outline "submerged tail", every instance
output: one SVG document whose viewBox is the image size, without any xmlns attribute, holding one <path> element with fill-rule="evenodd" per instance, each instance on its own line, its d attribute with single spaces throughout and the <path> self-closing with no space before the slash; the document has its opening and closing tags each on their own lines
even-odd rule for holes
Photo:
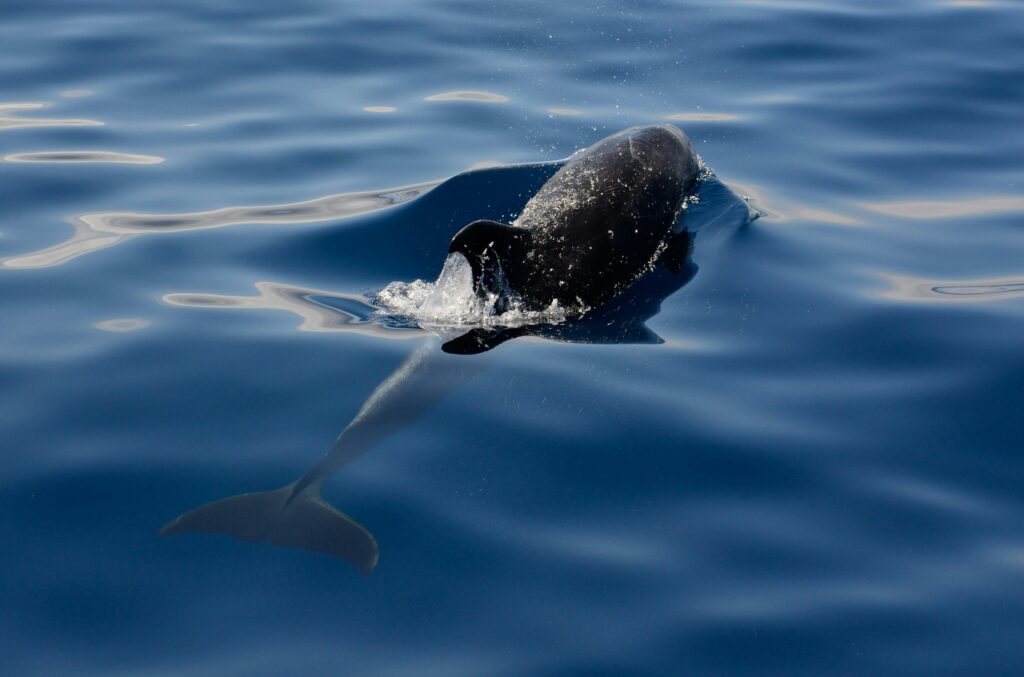
<svg viewBox="0 0 1024 677">
<path fill-rule="evenodd" d="M 378 558 L 378 546 L 372 534 L 361 525 L 326 503 L 315 489 L 305 489 L 293 494 L 293 484 L 274 491 L 249 493 L 230 497 L 209 503 L 181 515 L 164 526 L 159 533 L 163 536 L 189 532 L 220 533 L 251 542 L 268 541 L 274 545 L 315 551 L 342 558 L 356 565 L 364 574 L 368 574 L 375 568 Z"/>
</svg>

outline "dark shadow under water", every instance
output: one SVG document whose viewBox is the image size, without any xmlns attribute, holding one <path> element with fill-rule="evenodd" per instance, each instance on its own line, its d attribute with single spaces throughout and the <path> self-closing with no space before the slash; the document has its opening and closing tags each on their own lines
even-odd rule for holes
<svg viewBox="0 0 1024 677">
<path fill-rule="evenodd" d="M 751 217 L 746 204 L 712 176 L 699 185 L 699 199 L 678 217 L 671 240 L 654 266 L 620 295 L 578 318 L 561 323 L 516 327 L 474 329 L 446 341 L 439 351 L 436 339 L 425 340 L 370 396 L 318 463 L 296 481 L 278 489 L 228 497 L 190 510 L 163 527 L 161 536 L 190 532 L 221 533 L 251 542 L 266 541 L 279 546 L 317 551 L 348 560 L 366 574 L 375 569 L 379 554 L 377 542 L 369 530 L 322 499 L 321 488 L 335 472 L 388 437 L 411 424 L 452 391 L 481 371 L 494 357 L 482 354 L 510 339 L 528 336 L 559 342 L 602 344 L 656 344 L 664 341 L 645 324 L 660 312 L 663 301 L 686 285 L 698 272 L 691 253 L 701 246 L 702 236 L 744 226 Z M 479 218 L 511 219 L 559 165 L 553 163 L 475 171 L 456 176 L 426 195 L 366 224 L 305 239 L 300 248 L 330 258 L 332 249 L 373 242 L 395 242 L 396 230 L 406 230 L 404 244 L 392 259 L 401 259 L 408 280 L 410 270 L 417 272 L 426 256 L 433 257 L 434 268 L 442 261 L 450 236 L 466 221 Z M 379 317 L 372 323 L 337 323 L 346 330 L 375 334 L 382 325 L 401 321 L 395 318 Z M 207 301 L 194 304 L 219 307 L 243 305 Z M 173 295 L 178 304 L 185 295 Z"/>
</svg>

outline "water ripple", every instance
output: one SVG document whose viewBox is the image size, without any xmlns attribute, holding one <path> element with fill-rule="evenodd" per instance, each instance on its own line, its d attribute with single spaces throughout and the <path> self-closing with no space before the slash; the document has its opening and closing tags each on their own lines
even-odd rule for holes
<svg viewBox="0 0 1024 677">
<path fill-rule="evenodd" d="M 782 222 L 797 220 L 813 221 L 846 226 L 859 226 L 863 223 L 853 216 L 808 205 L 799 204 L 776 195 L 769 197 L 767 190 L 754 184 L 730 181 L 726 184 L 736 193 L 755 207 L 758 215 L 763 217 Z"/>
<path fill-rule="evenodd" d="M 6 130 L 31 127 L 94 126 L 101 126 L 105 123 L 96 120 L 67 118 L 63 119 L 53 118 L 26 118 L 9 114 L 16 111 L 45 109 L 53 105 L 49 103 L 32 102 L 34 103 L 0 103 L 0 130 Z"/>
<path fill-rule="evenodd" d="M 188 293 L 175 293 L 163 295 L 163 301 L 173 306 L 213 308 L 238 308 L 280 310 L 292 313 L 303 319 L 298 330 L 310 332 L 335 332 L 358 333 L 377 337 L 403 339 L 421 337 L 422 331 L 405 328 L 391 328 L 374 321 L 373 316 L 376 309 L 362 296 L 263 281 L 255 283 L 258 296 L 242 296 Z"/>
<path fill-rule="evenodd" d="M 450 101 L 454 100 L 493 103 L 504 103 L 509 101 L 509 97 L 502 95 L 484 91 L 463 90 L 438 93 L 425 97 L 424 101 Z"/>
<path fill-rule="evenodd" d="M 606 2 L 600 11 L 554 2 L 242 3 L 17 0 L 0 4 L 0 155 L 95 149 L 165 156 L 160 166 L 0 163 L 0 422 L 5 446 L 0 534 L 5 542 L 1 652 L 5 674 L 524 674 L 889 674 L 1012 674 L 1024 661 L 1024 484 L 1019 428 L 1024 271 L 1021 264 L 1024 4 L 997 0 L 693 2 Z M 208 538 L 160 542 L 154 532 L 165 519 L 205 499 L 274 486 L 312 463 L 423 334 L 371 316 L 362 291 L 436 273 L 453 232 L 473 219 L 514 217 L 555 166 L 467 173 L 407 204 L 342 221 L 370 206 L 357 196 L 341 214 L 311 199 L 447 177 L 477 160 L 552 161 L 630 124 L 650 124 L 674 113 L 699 150 L 766 218 L 740 229 L 746 209 L 711 182 L 684 220 L 695 232 L 695 278 L 664 301 L 648 326 L 667 341 L 660 346 L 560 344 L 524 337 L 488 354 L 489 367 L 330 481 L 326 494 L 382 537 L 382 567 L 368 580 L 326 558 Z"/>
<path fill-rule="evenodd" d="M 146 327 L 151 323 L 147 320 L 138 318 L 118 318 L 98 322 L 93 326 L 104 331 L 119 333 L 124 332 L 135 331 Z"/>
<path fill-rule="evenodd" d="M 907 219 L 948 219 L 980 216 L 1004 213 L 1024 212 L 1024 196 L 988 196 L 950 200 L 919 200 L 884 202 L 865 202 L 857 205 L 867 210 Z"/>
<path fill-rule="evenodd" d="M 939 280 L 884 273 L 878 274 L 890 283 L 890 288 L 878 294 L 880 298 L 902 301 L 923 302 L 968 303 L 973 304 L 1024 298 L 1024 277 L 963 280 Z"/>
<path fill-rule="evenodd" d="M 134 236 L 202 229 L 219 228 L 243 224 L 282 224 L 307 223 L 348 218 L 380 210 L 412 200 L 439 185 L 442 181 L 430 181 L 391 189 L 330 195 L 306 201 L 274 205 L 228 207 L 214 210 L 173 214 L 159 214 L 128 212 L 105 212 L 81 215 L 68 220 L 76 230 L 68 240 L 45 249 L 0 260 L 0 266 L 19 269 L 51 267 L 65 263 L 79 256 L 124 242 Z"/>
<path fill-rule="evenodd" d="M 159 164 L 165 162 L 165 158 L 157 156 L 134 154 L 106 151 L 73 151 L 64 151 L 35 152 L 11 154 L 3 157 L 1 161 L 15 163 L 110 163 L 133 164 Z"/>
<path fill-rule="evenodd" d="M 680 112 L 666 115 L 664 119 L 675 121 L 715 122 L 724 121 L 735 121 L 743 118 L 739 114 L 708 112 Z"/>
</svg>

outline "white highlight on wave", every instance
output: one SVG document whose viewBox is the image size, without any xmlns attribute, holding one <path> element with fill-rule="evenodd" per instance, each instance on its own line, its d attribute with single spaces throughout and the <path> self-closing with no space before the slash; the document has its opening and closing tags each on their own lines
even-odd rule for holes
<svg viewBox="0 0 1024 677">
<path fill-rule="evenodd" d="M 33 252 L 0 259 L 0 268 L 28 269 L 56 266 L 88 253 L 116 245 L 138 236 L 225 227 L 246 224 L 287 224 L 310 223 L 355 217 L 407 202 L 428 192 L 443 181 L 438 180 L 378 191 L 336 194 L 299 202 L 280 204 L 228 207 L 204 211 L 179 213 L 102 212 L 75 216 L 68 219 L 75 229 L 74 234 L 64 242 Z"/>
<path fill-rule="evenodd" d="M 555 301 L 542 311 L 527 310 L 511 291 L 506 289 L 501 292 L 478 295 L 474 289 L 471 266 L 461 253 L 453 253 L 448 256 L 441 272 L 436 281 L 392 282 L 376 294 L 375 303 L 383 315 L 398 315 L 409 319 L 426 328 L 515 327 L 542 323 L 555 324 L 565 321 L 567 312 Z"/>
<path fill-rule="evenodd" d="M 82 119 L 25 118 L 12 114 L 19 111 L 43 109 L 52 106 L 50 102 L 28 102 L 24 103 L 14 102 L 8 103 L 0 102 L 0 130 L 34 127 L 94 126 L 103 126 L 103 122 L 94 120 Z"/>
<path fill-rule="evenodd" d="M 10 154 L 0 158 L 1 162 L 18 163 L 109 163 L 151 165 L 165 162 L 165 158 L 156 156 L 105 151 L 75 150 L 59 151 L 35 152 Z"/>
</svg>

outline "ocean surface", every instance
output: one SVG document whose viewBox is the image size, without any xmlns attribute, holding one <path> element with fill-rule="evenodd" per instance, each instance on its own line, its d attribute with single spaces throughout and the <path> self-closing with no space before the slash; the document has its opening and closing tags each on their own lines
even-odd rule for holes
<svg viewBox="0 0 1024 677">
<path fill-rule="evenodd" d="M 1006 1 L 545 2 L 2 0 L 0 14 L 0 666 L 2 675 L 248 676 L 253 675 L 1022 675 L 1024 659 L 1024 2 Z M 442 354 L 435 332 L 374 306 L 375 294 L 390 283 L 437 278 L 452 235 L 474 218 L 511 220 L 565 157 L 627 126 L 678 124 L 712 171 L 683 217 L 695 247 L 681 273 L 653 272 L 599 322 L 514 338 L 478 356 Z M 409 360 L 429 360 L 437 380 L 404 393 L 424 408 L 326 481 L 323 498 L 374 535 L 380 558 L 369 575 L 340 557 L 209 534 L 157 534 L 181 513 L 224 497 L 285 487 L 314 466 L 374 391 Z"/>
</svg>

